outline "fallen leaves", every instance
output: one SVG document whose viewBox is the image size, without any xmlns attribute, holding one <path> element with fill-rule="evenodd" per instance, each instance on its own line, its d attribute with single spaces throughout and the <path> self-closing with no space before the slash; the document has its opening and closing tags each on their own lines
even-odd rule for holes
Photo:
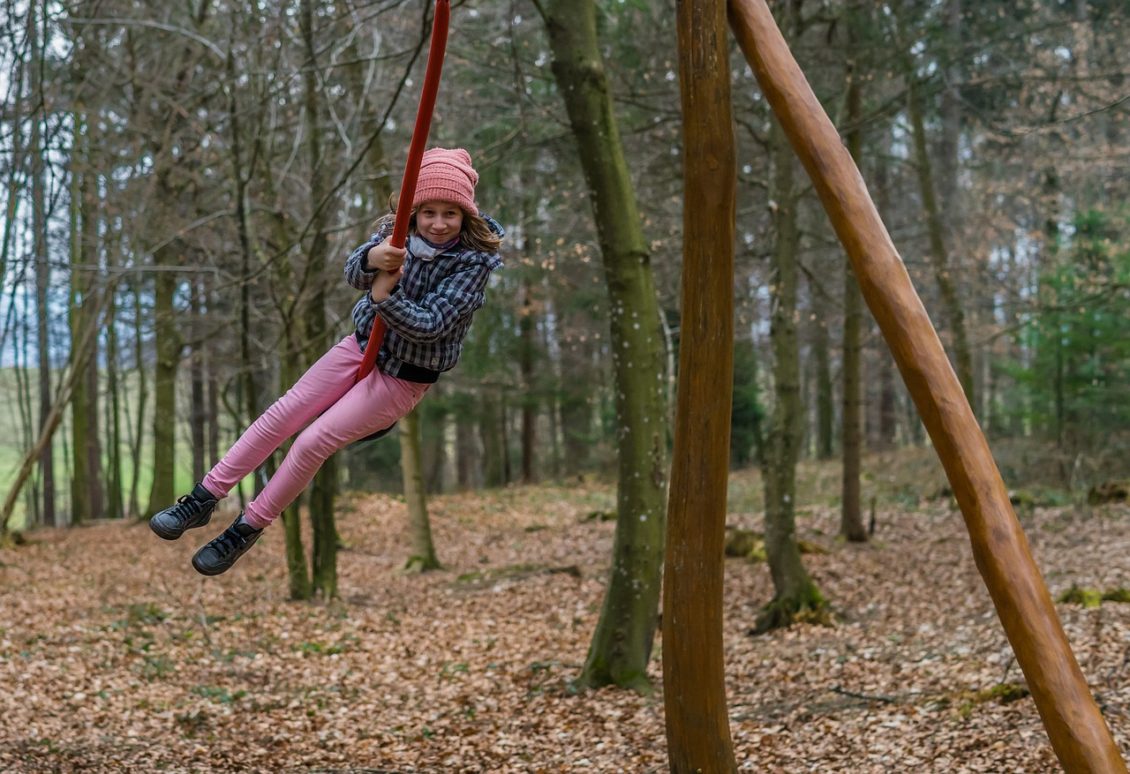
<svg viewBox="0 0 1130 774">
<path fill-rule="evenodd" d="M 8 690 L 0 700 L 6 726 L 0 741 L 0 769 L 18 771 L 229 771 L 370 770 L 406 772 L 666 771 L 662 695 L 643 696 L 610 689 L 577 694 L 573 689 L 601 603 L 614 525 L 586 517 L 614 503 L 611 487 L 528 487 L 433 498 L 430 505 L 442 571 L 418 576 L 399 571 L 410 550 L 404 505 L 389 496 L 357 496 L 338 524 L 350 548 L 339 556 L 341 602 L 309 605 L 287 601 L 282 531 L 272 532 L 227 575 L 204 580 L 187 564 L 194 548 L 212 535 L 192 533 L 175 544 L 154 539 L 143 524 L 112 524 L 31 535 L 30 545 L 0 551 L 0 673 Z M 838 516 L 832 508 L 807 508 L 799 515 L 799 535 L 826 553 L 809 553 L 805 563 L 841 618 L 834 627 L 801 625 L 754 639 L 744 634 L 771 592 L 766 565 L 729 558 L 726 565 L 726 658 L 732 734 L 739 768 L 754 771 L 1058 771 L 1058 766 L 969 553 L 960 517 L 939 502 L 917 512 L 881 512 L 878 540 L 866 546 L 844 545 L 833 538 Z M 1113 506 L 1096 525 L 1063 509 L 1035 510 L 1025 524 L 1054 596 L 1073 588 L 1130 587 L 1130 526 L 1124 506 Z M 1067 633 L 1117 738 L 1125 743 L 1130 726 L 1130 605 L 1107 601 L 1097 608 L 1060 604 Z M 734 514 L 734 527 L 760 529 L 753 514 Z M 659 687 L 662 644 L 657 638 L 651 674 Z"/>
</svg>

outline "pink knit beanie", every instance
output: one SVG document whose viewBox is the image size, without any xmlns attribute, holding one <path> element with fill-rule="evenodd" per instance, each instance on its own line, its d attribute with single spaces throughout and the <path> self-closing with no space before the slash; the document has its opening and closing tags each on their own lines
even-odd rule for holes
<svg viewBox="0 0 1130 774">
<path fill-rule="evenodd" d="M 476 186 L 479 176 L 472 166 L 470 155 L 465 149 L 459 148 L 452 149 L 430 148 L 423 155 L 417 185 L 413 200 L 413 208 L 422 203 L 435 200 L 455 203 L 469 213 L 478 214 L 479 210 L 474 200 Z"/>
</svg>

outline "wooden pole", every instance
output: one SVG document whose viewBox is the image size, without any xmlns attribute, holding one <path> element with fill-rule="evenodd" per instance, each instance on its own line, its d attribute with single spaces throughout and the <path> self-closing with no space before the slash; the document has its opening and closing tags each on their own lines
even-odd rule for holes
<svg viewBox="0 0 1130 774">
<path fill-rule="evenodd" d="M 987 444 L 934 329 L 854 163 L 785 43 L 764 0 L 729 0 L 730 24 L 767 98 L 809 174 L 837 234 L 849 256 L 865 298 L 884 335 L 941 460 L 964 517 L 976 561 L 1060 762 L 1068 772 L 1126 772 L 1126 766 L 1066 640 L 1053 604 L 1010 504 L 1006 489 Z"/>
<path fill-rule="evenodd" d="M 679 0 L 677 13 L 679 67 L 684 139 L 684 217 L 680 364 L 667 525 L 662 622 L 664 698 L 670 771 L 716 773 L 736 771 L 725 697 L 722 628 L 723 557 L 732 393 L 733 341 L 732 304 L 736 174 L 725 13 L 724 5 L 710 0 Z"/>
</svg>

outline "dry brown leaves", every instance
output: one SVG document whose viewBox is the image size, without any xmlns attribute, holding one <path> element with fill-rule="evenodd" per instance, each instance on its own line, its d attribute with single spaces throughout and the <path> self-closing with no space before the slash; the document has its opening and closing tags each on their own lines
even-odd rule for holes
<svg viewBox="0 0 1130 774">
<path fill-rule="evenodd" d="M 153 537 L 144 524 L 105 524 L 62 532 L 35 532 L 30 546 L 0 552 L 0 674 L 4 685 L 0 769 L 7 771 L 129 771 L 650 772 L 666 770 L 662 699 L 608 690 L 576 695 L 568 688 L 584 657 L 601 599 L 614 525 L 583 517 L 615 500 L 607 487 L 527 488 L 433 498 L 430 509 L 443 571 L 420 577 L 399 572 L 409 550 L 404 505 L 391 497 L 363 496 L 346 503 L 338 526 L 349 547 L 339 558 L 341 601 L 329 605 L 288 603 L 281 529 L 275 528 L 230 574 L 204 580 L 189 567 L 191 552 L 224 522 L 168 544 Z M 745 634 L 771 590 L 765 566 L 727 560 L 726 647 L 731 724 L 739 769 L 777 772 L 1038 772 L 1059 770 L 1030 697 L 1004 704 L 981 693 L 1003 683 L 1023 683 L 970 555 L 960 516 L 941 503 L 913 513 L 881 510 L 875 543 L 856 548 L 835 542 L 836 513 L 809 507 L 800 516 L 800 534 L 830 549 L 805 561 L 843 620 L 834 627 L 799 626 L 756 639 Z M 1038 511 L 1025 525 L 1054 595 L 1071 586 L 1130 587 L 1130 521 L 1124 508 L 1083 517 L 1061 510 Z M 1098 609 L 1059 606 L 1077 656 L 1124 751 L 1130 734 L 1130 605 L 1105 604 Z M 759 529 L 755 515 L 736 513 L 730 522 Z M 539 572 L 574 565 L 581 573 Z M 652 674 L 660 682 L 659 642 Z"/>
</svg>

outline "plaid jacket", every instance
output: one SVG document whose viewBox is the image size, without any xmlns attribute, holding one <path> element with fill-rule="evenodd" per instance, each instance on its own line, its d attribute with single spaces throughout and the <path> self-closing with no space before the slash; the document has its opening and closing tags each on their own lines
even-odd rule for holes
<svg viewBox="0 0 1130 774">
<path fill-rule="evenodd" d="M 457 363 L 474 312 L 484 304 L 486 284 L 492 271 L 502 265 L 499 255 L 478 252 L 456 245 L 429 259 L 423 250 L 417 250 L 422 257 L 413 254 L 413 240 L 410 236 L 402 277 L 388 299 L 374 304 L 369 294 L 376 272 L 367 269 L 367 252 L 391 234 L 391 227 L 383 227 L 350 254 L 345 264 L 346 281 L 353 287 L 367 292 L 354 306 L 352 314 L 356 327 L 356 335 L 363 351 L 367 343 L 375 315 L 379 314 L 388 327 L 377 361 L 381 371 L 391 376 L 398 376 L 403 363 L 437 372 L 449 370 Z M 501 237 L 504 233 L 502 227 L 490 217 L 484 216 L 493 231 Z"/>
</svg>

